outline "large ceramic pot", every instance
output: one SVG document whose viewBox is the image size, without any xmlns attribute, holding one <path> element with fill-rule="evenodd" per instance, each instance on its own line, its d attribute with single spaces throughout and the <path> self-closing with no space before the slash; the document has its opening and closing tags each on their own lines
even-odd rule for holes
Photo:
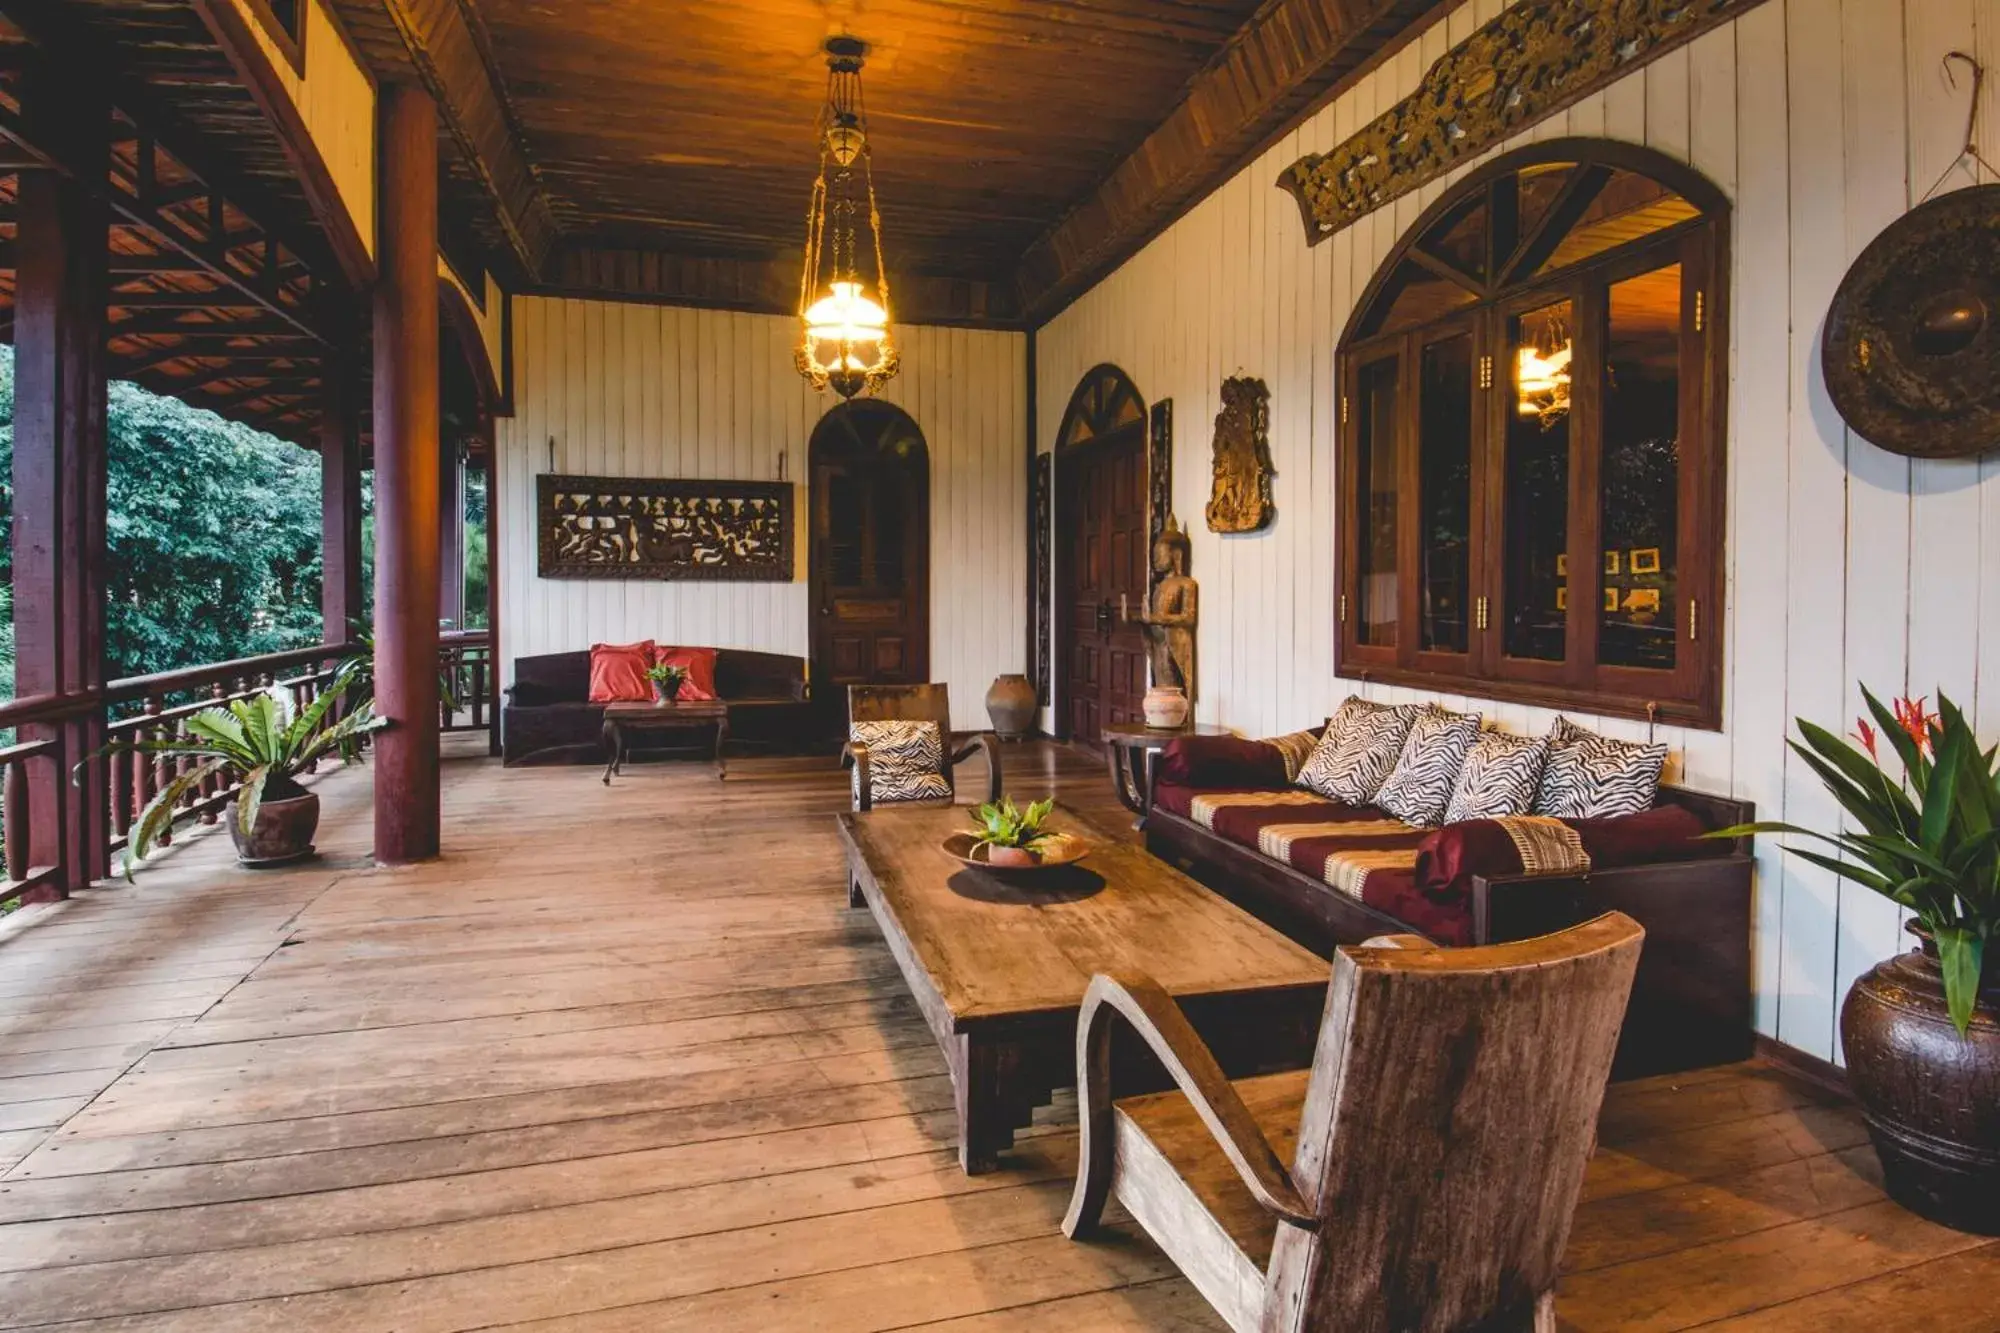
<svg viewBox="0 0 2000 1333">
<path fill-rule="evenodd" d="M 295 793 L 273 800 L 268 789 L 250 834 L 246 836 L 242 831 L 236 805 L 232 804 L 224 810 L 224 818 L 242 864 L 255 867 L 281 865 L 302 859 L 314 853 L 313 841 L 320 812 L 320 803 L 317 794 L 294 787 Z"/>
<path fill-rule="evenodd" d="M 1142 702 L 1142 711 L 1148 726 L 1155 729 L 1172 730 L 1182 728 L 1186 723 L 1191 703 L 1179 686 L 1157 685 L 1149 689 Z"/>
<path fill-rule="evenodd" d="M 1956 1229 L 2000 1236 L 2000 960 L 1988 959 L 1980 997 L 1969 1032 L 1962 1038 L 1949 1018 L 1936 949 L 1926 938 L 1922 948 L 1885 961 L 1857 980 L 1845 1000 L 1840 1022 L 1849 1082 L 1863 1109 L 1891 1197 L 1915 1213 Z"/>
<path fill-rule="evenodd" d="M 1034 688 L 1023 674 L 1002 674 L 992 683 L 985 697 L 985 704 L 995 732 L 1003 739 L 1018 740 L 1029 734 L 1034 728 L 1037 706 Z"/>
</svg>

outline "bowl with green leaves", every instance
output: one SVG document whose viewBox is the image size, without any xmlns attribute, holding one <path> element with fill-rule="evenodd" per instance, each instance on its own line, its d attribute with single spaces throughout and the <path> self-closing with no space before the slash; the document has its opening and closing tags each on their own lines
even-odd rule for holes
<svg viewBox="0 0 2000 1333">
<path fill-rule="evenodd" d="M 972 831 L 950 835 L 942 848 L 960 862 L 983 869 L 1006 871 L 1034 871 L 1072 864 L 1089 854 L 1089 844 L 1077 836 L 1052 829 L 1047 823 L 1056 803 L 1048 797 L 1021 808 L 1010 797 L 975 807 L 971 813 Z"/>
<path fill-rule="evenodd" d="M 677 700 L 683 683 L 688 675 L 688 669 L 681 665 L 655 664 L 647 670 L 647 677 L 652 682 L 657 703 L 668 703 Z"/>
</svg>

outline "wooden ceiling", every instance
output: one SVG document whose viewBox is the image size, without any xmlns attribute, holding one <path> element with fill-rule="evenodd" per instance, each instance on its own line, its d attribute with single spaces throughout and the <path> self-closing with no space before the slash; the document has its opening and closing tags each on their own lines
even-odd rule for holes
<svg viewBox="0 0 2000 1333">
<path fill-rule="evenodd" d="M 1411 26 L 1429 0 L 737 0 L 725 4 L 624 0 L 336 0 L 342 18 L 378 73 L 422 77 L 439 97 L 451 150 L 452 207 L 504 275 L 525 286 L 780 310 L 790 301 L 816 153 L 813 130 L 825 89 L 824 39 L 845 31 L 871 45 L 864 80 L 889 257 L 905 317 L 1006 325 L 1045 319 Z"/>
</svg>

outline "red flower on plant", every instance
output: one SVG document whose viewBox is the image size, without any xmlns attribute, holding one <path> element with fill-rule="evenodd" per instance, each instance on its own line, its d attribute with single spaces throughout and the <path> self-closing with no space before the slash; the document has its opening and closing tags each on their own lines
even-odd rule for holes
<svg viewBox="0 0 2000 1333">
<path fill-rule="evenodd" d="M 1879 763 L 1880 758 L 1877 747 L 1877 732 L 1867 719 L 1858 717 L 1856 736 L 1871 759 Z"/>
<path fill-rule="evenodd" d="M 1896 698 L 1892 705 L 1896 720 L 1921 752 L 1929 753 L 1931 748 L 1931 727 L 1939 721 L 1938 716 L 1927 711 L 1927 695 L 1913 698 Z"/>
</svg>

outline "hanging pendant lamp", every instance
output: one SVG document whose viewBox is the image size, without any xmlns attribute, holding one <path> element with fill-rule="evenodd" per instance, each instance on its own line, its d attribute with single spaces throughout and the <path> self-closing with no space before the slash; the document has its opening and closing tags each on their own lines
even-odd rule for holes
<svg viewBox="0 0 2000 1333">
<path fill-rule="evenodd" d="M 819 391 L 831 387 L 844 399 L 877 390 L 897 373 L 900 362 L 891 337 L 888 287 L 882 257 L 880 216 L 872 179 L 872 159 L 860 82 L 865 44 L 851 37 L 835 37 L 826 42 L 829 72 L 826 103 L 819 121 L 819 171 L 810 197 L 798 311 L 803 335 L 794 357 L 798 371 Z M 874 263 L 874 289 L 872 297 L 860 269 L 858 217 L 864 212 Z"/>
</svg>

